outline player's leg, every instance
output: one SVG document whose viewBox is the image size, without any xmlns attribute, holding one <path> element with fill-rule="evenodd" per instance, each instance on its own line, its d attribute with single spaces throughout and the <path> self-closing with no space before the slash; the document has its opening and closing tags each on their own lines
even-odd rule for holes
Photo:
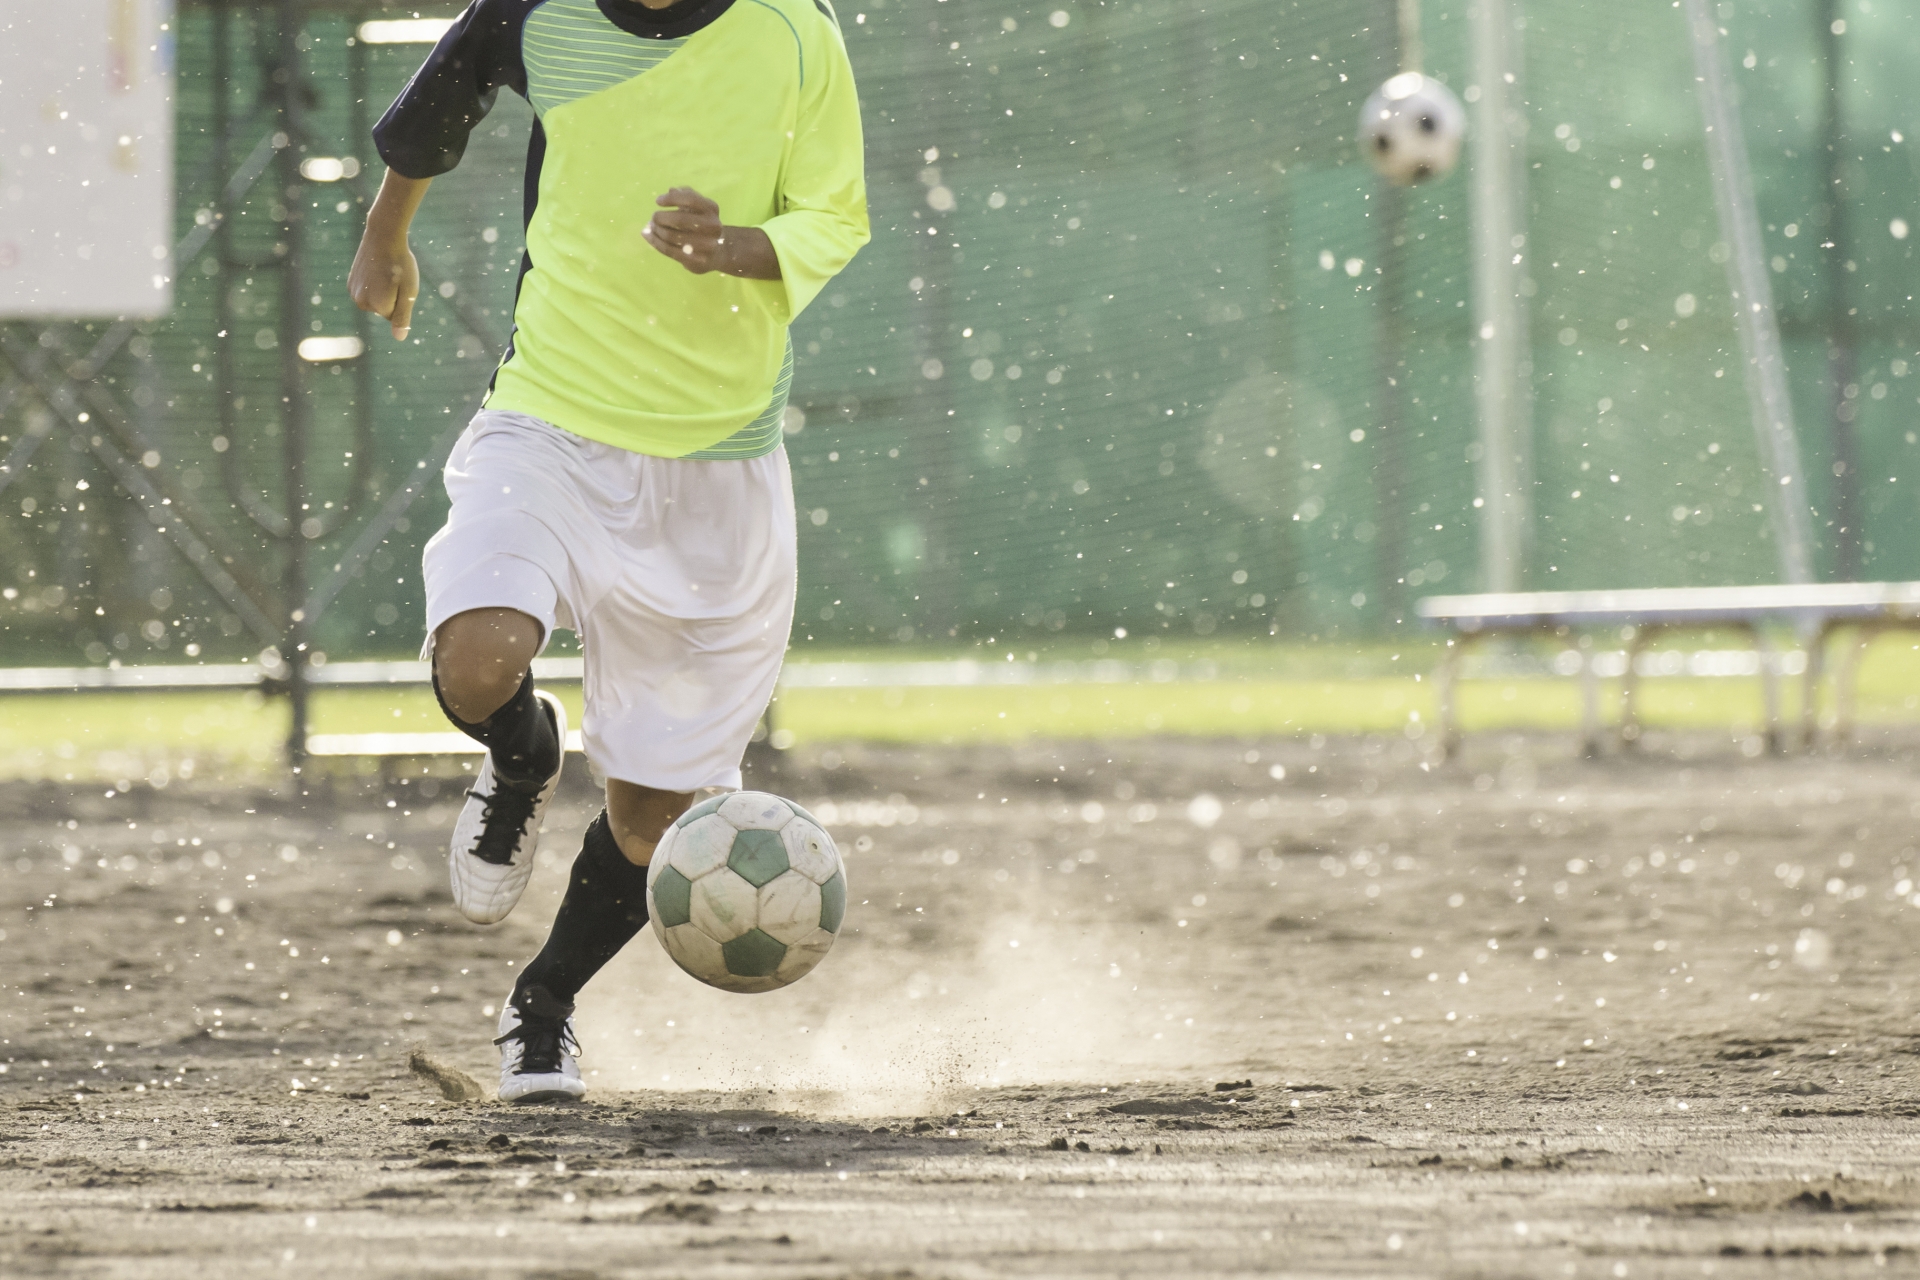
<svg viewBox="0 0 1920 1280">
<path fill-rule="evenodd" d="M 555 626 L 571 625 L 571 600 L 583 587 L 581 560 L 594 561 L 604 536 L 582 491 L 593 483 L 573 438 L 525 415 L 482 412 L 457 444 L 444 473 L 451 504 L 447 523 L 430 542 L 423 559 L 434 688 L 450 721 L 488 748 L 449 842 L 449 871 L 456 906 L 479 924 L 497 922 L 513 909 L 530 878 L 542 819 L 559 782 L 567 725 L 560 701 L 534 687 L 529 667 Z"/>
<path fill-rule="evenodd" d="M 560 779 L 566 728 L 565 710 L 556 697 L 535 689 L 530 667 L 546 636 L 541 621 L 510 607 L 468 609 L 444 621 L 433 633 L 433 685 L 443 711 L 455 726 L 489 750 L 456 824 L 449 850 L 450 877 L 457 906 L 468 919 L 492 924 L 512 911 L 530 878 L 542 820 Z"/>
<path fill-rule="evenodd" d="M 545 945 L 521 973 L 503 1013 L 498 1041 L 503 1047 L 500 1096 L 504 1101 L 532 1101 L 585 1093 L 576 1064 L 571 1019 L 575 1000 L 582 987 L 649 922 L 646 895 L 647 862 L 667 826 L 690 805 L 694 793 L 665 791 L 609 779 L 607 808 L 591 823 L 570 873 L 568 886 Z"/>
<path fill-rule="evenodd" d="M 582 987 L 647 923 L 646 888 L 647 862 L 667 826 L 690 806 L 695 793 L 663 791 L 617 780 L 608 780 L 607 806 L 589 827 L 552 929 L 543 950 L 524 968 L 515 990 L 516 1002 L 525 990 L 539 985 L 560 1002 L 570 1005 Z"/>
</svg>

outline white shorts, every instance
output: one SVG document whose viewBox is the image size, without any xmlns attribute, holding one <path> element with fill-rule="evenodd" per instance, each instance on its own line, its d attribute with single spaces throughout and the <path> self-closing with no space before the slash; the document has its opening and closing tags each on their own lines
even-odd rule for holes
<svg viewBox="0 0 1920 1280">
<path fill-rule="evenodd" d="M 583 736 L 587 756 L 605 776 L 672 792 L 741 785 L 740 759 L 773 692 L 790 634 L 796 591 L 796 527 L 789 466 L 784 448 L 756 459 L 700 461 L 653 457 L 581 438 L 525 414 L 482 410 L 456 443 L 443 472 L 451 514 L 423 552 L 428 635 L 457 613 L 505 606 L 581 636 L 585 664 Z"/>
</svg>

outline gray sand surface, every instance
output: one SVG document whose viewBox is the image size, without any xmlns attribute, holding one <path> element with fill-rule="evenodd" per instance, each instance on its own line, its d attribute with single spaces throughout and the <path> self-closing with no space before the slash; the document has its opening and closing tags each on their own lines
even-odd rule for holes
<svg viewBox="0 0 1920 1280">
<path fill-rule="evenodd" d="M 845 849 L 853 891 L 846 932 L 821 969 L 787 992 L 740 998 L 699 988 L 644 934 L 586 992 L 579 1011 L 591 1097 L 571 1107 L 455 1102 L 407 1065 L 410 1050 L 492 1085 L 494 1010 L 544 932 L 593 801 L 582 781 L 556 805 L 533 886 L 515 917 L 489 930 L 459 920 L 444 889 L 444 844 L 460 785 L 310 779 L 305 790 L 223 792 L 206 780 L 108 797 L 99 788 L 7 787 L 0 800 L 0 1276 L 916 1277 L 1254 1275 L 1827 1276 L 1920 1270 L 1920 1025 L 1915 1024 L 1920 808 L 1913 743 L 1876 740 L 1840 755 L 1746 761 L 1726 743 L 1652 740 L 1637 758 L 1577 762 L 1563 740 L 1479 740 L 1460 763 L 1426 766 L 1406 741 L 1078 744 L 940 750 L 808 749 L 762 780 L 826 818 Z"/>
</svg>

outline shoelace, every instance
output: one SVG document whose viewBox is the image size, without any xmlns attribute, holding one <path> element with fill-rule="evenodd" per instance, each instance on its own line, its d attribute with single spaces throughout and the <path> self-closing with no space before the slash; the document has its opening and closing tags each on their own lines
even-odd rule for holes
<svg viewBox="0 0 1920 1280">
<path fill-rule="evenodd" d="M 467 795 L 482 802 L 482 832 L 472 851 L 482 861 L 501 866 L 510 864 L 524 837 L 538 797 L 536 793 L 523 792 L 496 782 L 494 792 L 488 796 L 469 789 Z"/>
<path fill-rule="evenodd" d="M 499 1045 L 515 1039 L 522 1045 L 521 1057 L 513 1072 L 518 1075 L 537 1074 L 558 1074 L 561 1070 L 562 1052 L 578 1057 L 580 1048 L 569 1024 L 564 1020 L 523 1016 L 519 1025 L 492 1043 Z"/>
</svg>

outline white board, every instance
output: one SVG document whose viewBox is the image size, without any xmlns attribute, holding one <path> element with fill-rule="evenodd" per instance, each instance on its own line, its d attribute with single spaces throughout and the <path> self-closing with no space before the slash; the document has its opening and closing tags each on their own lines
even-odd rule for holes
<svg viewBox="0 0 1920 1280">
<path fill-rule="evenodd" d="M 0 0 L 0 318 L 153 317 L 168 311 L 172 298 L 174 38 L 177 25 L 171 0 Z"/>
</svg>

